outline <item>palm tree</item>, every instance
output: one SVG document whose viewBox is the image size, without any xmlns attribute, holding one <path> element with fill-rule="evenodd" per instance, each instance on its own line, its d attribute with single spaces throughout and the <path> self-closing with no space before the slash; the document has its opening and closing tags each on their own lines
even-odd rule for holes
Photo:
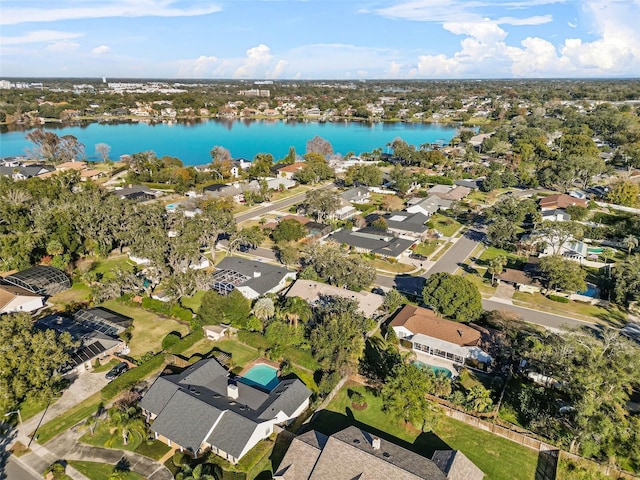
<svg viewBox="0 0 640 480">
<path fill-rule="evenodd" d="M 123 445 L 128 445 L 129 439 L 132 434 L 138 434 L 144 438 L 147 430 L 146 424 L 139 414 L 139 410 L 134 406 L 116 405 L 109 410 L 109 417 L 112 424 L 115 429 L 114 436 L 110 439 L 109 443 L 115 443 L 118 432 L 121 436 Z"/>
<path fill-rule="evenodd" d="M 288 321 L 289 325 L 293 325 L 297 330 L 298 323 L 301 319 L 304 322 L 308 321 L 311 317 L 312 312 L 310 306 L 307 301 L 299 297 L 292 297 L 287 300 L 283 308 L 284 316 Z"/>
<path fill-rule="evenodd" d="M 268 320 L 274 316 L 275 312 L 275 307 L 274 303 L 272 299 L 267 297 L 259 298 L 254 305 L 253 310 L 254 315 L 263 322 Z"/>
<path fill-rule="evenodd" d="M 624 238 L 622 242 L 628 249 L 628 255 L 630 255 L 633 250 L 638 247 L 639 243 L 639 242 L 638 238 L 632 235 L 628 235 L 628 236 Z"/>
<path fill-rule="evenodd" d="M 495 275 L 501 274 L 505 266 L 507 265 L 508 261 L 507 257 L 503 255 L 500 255 L 489 260 L 488 265 L 488 270 L 492 277 L 492 286 L 495 282 Z"/>
</svg>

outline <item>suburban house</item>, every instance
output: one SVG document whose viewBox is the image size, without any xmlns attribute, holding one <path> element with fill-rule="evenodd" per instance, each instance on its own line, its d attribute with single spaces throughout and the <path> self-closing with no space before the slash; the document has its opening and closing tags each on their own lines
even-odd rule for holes
<svg viewBox="0 0 640 480">
<path fill-rule="evenodd" d="M 267 187 L 271 190 L 278 191 L 290 189 L 296 186 L 297 183 L 294 180 L 286 178 L 281 178 L 267 177 L 263 179 L 267 182 Z"/>
<path fill-rule="evenodd" d="M 360 186 L 361 187 L 352 188 L 341 193 L 340 196 L 343 201 L 344 202 L 362 204 L 370 202 L 370 193 L 367 187 Z"/>
<path fill-rule="evenodd" d="M 25 270 L 11 274 L 3 278 L 3 282 L 23 288 L 33 293 L 47 297 L 67 289 L 71 287 L 71 282 L 68 276 L 62 271 L 51 266 L 37 265 Z"/>
<path fill-rule="evenodd" d="M 458 450 L 436 450 L 431 460 L 354 426 L 352 426 L 328 436 L 314 430 L 304 433 L 294 439 L 273 476 L 274 480 L 311 480 L 320 479 L 343 480 L 362 479 L 425 480 L 482 480 L 484 476 L 483 472 Z"/>
<path fill-rule="evenodd" d="M 156 438 L 169 445 L 197 457 L 210 451 L 235 464 L 255 445 L 272 434 L 276 425 L 285 424 L 296 418 L 308 408 L 311 391 L 298 379 L 281 380 L 270 392 L 249 382 L 245 383 L 243 377 L 234 377 L 215 359 L 206 359 L 193 364 L 181 373 L 158 377 L 141 400 L 140 405 Z"/>
<path fill-rule="evenodd" d="M 295 280 L 297 273 L 283 268 L 255 260 L 236 257 L 226 257 L 218 264 L 212 279 L 212 288 L 221 294 L 226 295 L 236 288 L 247 298 L 252 300 L 268 293 L 276 293 L 284 288 L 289 280 Z"/>
<path fill-rule="evenodd" d="M 278 167 L 277 166 L 278 177 L 283 177 L 287 179 L 291 180 L 295 174 L 300 171 L 306 166 L 306 162 L 295 162 L 295 163 Z"/>
<path fill-rule="evenodd" d="M 329 215 L 329 217 L 338 220 L 345 220 L 357 214 L 358 210 L 354 206 L 349 203 L 347 203 L 335 211 L 333 214 Z"/>
<path fill-rule="evenodd" d="M 413 198 L 408 201 L 408 206 L 405 210 L 410 213 L 421 213 L 426 216 L 429 217 L 440 210 L 446 210 L 450 208 L 454 201 L 449 199 L 444 199 L 437 195 L 430 195 L 429 197 L 423 198 Z"/>
<path fill-rule="evenodd" d="M 420 212 L 414 213 L 410 213 L 406 211 L 396 211 L 384 215 L 383 218 L 385 219 L 388 231 L 418 239 L 424 239 L 429 229 L 426 223 L 428 220 L 428 216 Z"/>
<path fill-rule="evenodd" d="M 31 165 L 26 165 L 10 166 L 0 165 L 0 176 L 10 177 L 16 180 L 22 180 L 46 174 L 55 171 L 55 167 L 47 165 L 35 164 Z"/>
<path fill-rule="evenodd" d="M 480 187 L 482 183 L 483 178 L 478 178 L 480 179 L 465 179 L 455 180 L 453 185 L 466 187 L 472 190 L 478 190 Z"/>
<path fill-rule="evenodd" d="M 116 336 L 123 332 L 133 324 L 133 319 L 103 307 L 96 307 L 77 311 L 74 315 L 74 318 L 77 322 L 82 323 L 98 331 L 114 336 Z"/>
<path fill-rule="evenodd" d="M 565 211 L 561 209 L 550 209 L 548 210 L 543 210 L 541 213 L 543 221 L 570 221 L 572 216 Z"/>
<path fill-rule="evenodd" d="M 397 259 L 405 253 L 416 241 L 415 239 L 408 239 L 394 236 L 394 235 L 383 230 L 369 227 L 351 230 L 347 229 L 337 230 L 326 237 L 326 240 L 346 245 L 356 251 L 362 253 L 371 253 L 385 257 L 393 258 Z"/>
<path fill-rule="evenodd" d="M 390 324 L 399 339 L 405 339 L 411 342 L 413 350 L 420 353 L 445 359 L 458 364 L 463 364 L 467 358 L 474 359 L 484 363 L 490 363 L 492 358 L 479 347 L 482 332 L 462 323 L 448 320 L 438 317 L 435 312 L 429 309 L 406 304 L 395 316 Z"/>
<path fill-rule="evenodd" d="M 548 210 L 565 209 L 569 206 L 580 206 L 586 208 L 587 206 L 587 201 L 584 199 L 576 198 L 572 196 L 565 194 L 555 194 L 540 199 L 539 204 L 542 211 Z"/>
<path fill-rule="evenodd" d="M 543 288 L 539 278 L 536 277 L 534 271 L 531 269 L 520 270 L 507 268 L 501 273 L 495 277 L 500 281 L 514 286 L 517 290 L 528 293 L 532 293 L 539 292 Z"/>
<path fill-rule="evenodd" d="M 312 305 L 322 301 L 322 297 L 335 296 L 354 300 L 359 304 L 359 309 L 367 318 L 371 318 L 380 308 L 384 301 L 384 297 L 374 293 L 364 291 L 358 292 L 310 280 L 297 279 L 287 291 L 285 295 L 286 298 L 298 297 L 302 298 Z"/>
<path fill-rule="evenodd" d="M 69 362 L 62 367 L 62 372 L 67 375 L 78 374 L 92 369 L 97 360 L 102 361 L 106 359 L 111 355 L 126 351 L 126 344 L 111 331 L 106 331 L 98 325 L 83 321 L 78 321 L 58 315 L 50 315 L 39 320 L 35 323 L 35 327 L 41 330 L 53 330 L 59 333 L 69 333 L 74 341 L 78 342 L 79 346 L 71 353 Z"/>
<path fill-rule="evenodd" d="M 444 200 L 460 201 L 468 195 L 471 191 L 471 189 L 465 186 L 454 186 L 440 185 L 436 185 L 428 190 L 429 195 L 435 195 L 439 197 Z"/>
<path fill-rule="evenodd" d="M 120 199 L 124 199 L 139 202 L 155 199 L 156 195 L 151 189 L 144 185 L 130 185 L 129 187 L 121 188 L 116 188 L 113 192 L 113 194 L 118 196 Z"/>
<path fill-rule="evenodd" d="M 2 283 L 0 281 L 0 314 L 19 312 L 31 312 L 39 309 L 44 306 L 44 297 L 18 286 Z"/>
<path fill-rule="evenodd" d="M 217 184 L 206 186 L 202 192 L 210 197 L 217 198 L 232 197 L 236 203 L 241 203 L 245 202 L 244 194 L 249 191 L 258 192 L 260 187 L 257 181 L 252 181 L 248 183 L 241 183 L 237 182 L 232 184 Z"/>
</svg>

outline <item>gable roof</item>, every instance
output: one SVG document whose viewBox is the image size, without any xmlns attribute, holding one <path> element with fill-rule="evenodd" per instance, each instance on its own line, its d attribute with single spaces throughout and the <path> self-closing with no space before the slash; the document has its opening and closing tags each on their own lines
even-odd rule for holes
<svg viewBox="0 0 640 480">
<path fill-rule="evenodd" d="M 459 450 L 436 450 L 432 457 L 433 462 L 447 475 L 447 480 L 482 480 L 485 474 Z"/>
<path fill-rule="evenodd" d="M 266 392 L 257 387 L 237 381 L 229 373 L 218 361 L 212 358 L 198 361 L 180 373 L 158 377 L 141 400 L 140 407 L 157 416 L 152 424 L 151 429 L 183 447 L 191 449 L 195 453 L 205 441 L 239 459 L 257 426 L 266 421 L 271 420 L 281 411 L 290 416 L 311 396 L 311 391 L 298 379 L 284 380 L 270 392 Z M 227 388 L 231 384 L 237 388 L 237 398 L 229 398 Z"/>
<path fill-rule="evenodd" d="M 295 439 L 280 465 L 275 477 L 287 480 L 322 480 L 326 479 L 345 480 L 359 479 L 430 480 L 446 480 L 446 476 L 431 460 L 371 434 L 356 427 L 352 426 L 327 437 L 312 431 Z M 379 448 L 373 448 L 372 443 L 375 438 L 380 444 Z"/>
<path fill-rule="evenodd" d="M 0 311 L 7 305 L 15 299 L 19 297 L 40 297 L 40 296 L 30 291 L 20 287 L 13 285 L 0 283 Z"/>
<path fill-rule="evenodd" d="M 421 212 L 411 213 L 404 211 L 397 211 L 385 214 L 383 218 L 386 220 L 387 228 L 417 233 L 424 233 L 430 228 L 424 224 L 430 219 Z"/>
<path fill-rule="evenodd" d="M 359 248 L 365 249 L 377 254 L 394 257 L 397 257 L 409 248 L 416 241 L 396 237 L 383 230 L 368 227 L 356 230 L 341 230 L 331 233 L 327 238 L 327 240 Z"/>
<path fill-rule="evenodd" d="M 431 310 L 424 308 L 411 305 L 406 305 L 394 318 L 391 323 L 391 327 L 403 327 L 409 331 L 414 335 L 419 334 L 434 338 L 460 346 L 477 346 L 481 335 L 479 331 L 462 323 L 448 320 L 439 317 Z"/>
<path fill-rule="evenodd" d="M 360 199 L 368 199 L 370 195 L 369 191 L 367 187 L 360 186 L 358 187 L 352 188 L 341 193 L 340 196 L 344 201 L 349 202 L 356 202 Z"/>
<path fill-rule="evenodd" d="M 240 278 L 234 287 L 247 287 L 262 295 L 268 292 L 280 284 L 285 277 L 294 275 L 296 273 L 283 268 L 255 260 L 236 257 L 225 257 L 217 266 L 214 276 L 214 283 L 217 276 L 219 280 L 224 272 L 235 272 L 246 278 Z"/>
<path fill-rule="evenodd" d="M 587 201 L 583 199 L 576 198 L 566 194 L 555 194 L 540 199 L 539 202 L 540 207 L 544 209 L 552 209 L 559 208 L 563 209 L 569 206 L 578 206 L 587 207 Z"/>
<path fill-rule="evenodd" d="M 295 163 L 278 167 L 276 167 L 277 171 L 280 172 L 294 173 L 301 170 L 303 167 L 307 165 L 306 162 L 295 162 Z"/>
<path fill-rule="evenodd" d="M 505 271 L 496 276 L 499 280 L 522 285 L 537 286 L 542 286 L 539 280 L 531 276 L 530 272 L 526 272 L 521 270 L 506 268 Z"/>
</svg>

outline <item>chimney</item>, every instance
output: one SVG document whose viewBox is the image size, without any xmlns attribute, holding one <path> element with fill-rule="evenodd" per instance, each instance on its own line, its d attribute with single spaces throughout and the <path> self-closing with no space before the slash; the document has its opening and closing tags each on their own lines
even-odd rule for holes
<svg viewBox="0 0 640 480">
<path fill-rule="evenodd" d="M 253 277 L 256 278 L 260 277 L 261 276 L 261 272 L 257 271 L 254 271 Z"/>
<path fill-rule="evenodd" d="M 238 397 L 238 388 L 236 384 L 232 383 L 228 383 L 227 388 L 227 396 L 235 401 Z"/>
<path fill-rule="evenodd" d="M 373 449 L 375 450 L 379 450 L 381 445 L 381 441 L 379 437 L 373 437 L 372 440 L 371 444 Z"/>
</svg>

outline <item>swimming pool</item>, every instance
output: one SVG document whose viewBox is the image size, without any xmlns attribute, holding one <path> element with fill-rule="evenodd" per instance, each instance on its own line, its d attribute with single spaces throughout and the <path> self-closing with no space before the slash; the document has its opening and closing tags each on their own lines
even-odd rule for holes
<svg viewBox="0 0 640 480">
<path fill-rule="evenodd" d="M 275 368 L 265 364 L 256 364 L 247 371 L 239 380 L 247 385 L 259 387 L 264 389 L 270 392 L 272 390 L 280 383 L 278 376 L 278 370 Z"/>
<path fill-rule="evenodd" d="M 442 372 L 443 373 L 449 378 L 450 378 L 454 375 L 452 373 L 449 369 L 442 367 L 435 366 L 416 360 L 412 362 L 420 368 L 425 369 L 431 369 L 437 375 Z"/>
<path fill-rule="evenodd" d="M 580 295 L 590 297 L 592 298 L 596 298 L 598 294 L 598 290 L 597 288 L 592 286 L 588 286 L 587 290 L 583 292 L 576 292 Z"/>
</svg>

